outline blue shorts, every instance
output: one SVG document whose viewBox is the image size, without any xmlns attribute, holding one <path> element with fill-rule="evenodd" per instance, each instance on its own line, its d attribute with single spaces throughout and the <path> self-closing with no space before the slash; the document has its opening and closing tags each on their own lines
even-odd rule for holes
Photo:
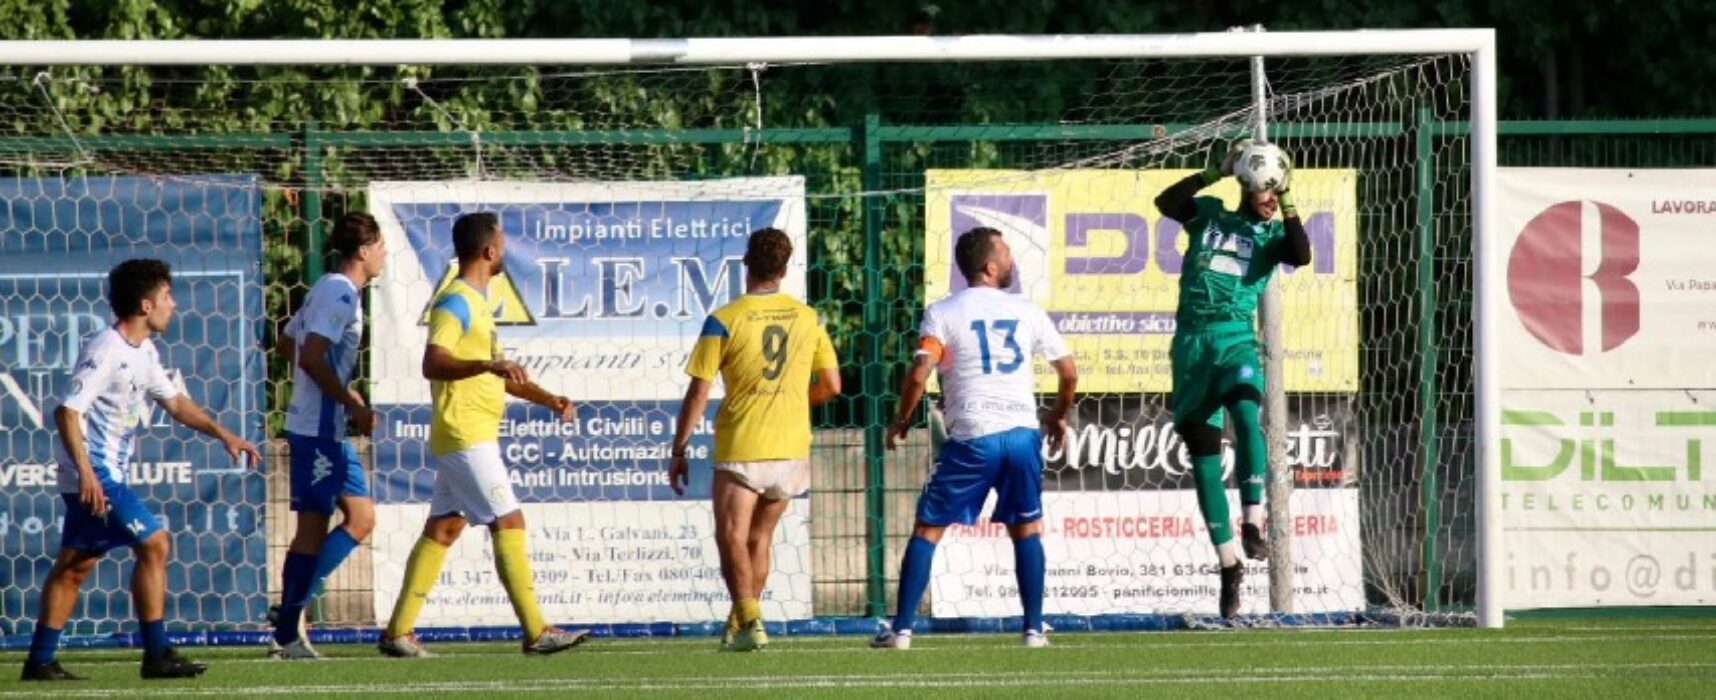
<svg viewBox="0 0 1716 700">
<path fill-rule="evenodd" d="M 948 441 L 940 448 L 935 469 L 920 496 L 916 516 L 918 521 L 928 525 L 944 526 L 956 523 L 969 525 L 975 523 L 991 488 L 996 491 L 997 499 L 990 521 L 1008 524 L 1022 524 L 1039 520 L 1043 515 L 1041 495 L 1044 463 L 1041 455 L 1042 439 L 1040 430 L 1017 428 L 969 441 Z"/>
<path fill-rule="evenodd" d="M 287 438 L 290 451 L 290 511 L 332 515 L 337 509 L 337 501 L 342 496 L 369 497 L 367 482 L 361 462 L 349 442 L 332 439 L 314 438 L 288 433 Z"/>
<path fill-rule="evenodd" d="M 96 515 L 85 507 L 76 493 L 61 493 L 67 507 L 61 545 L 62 549 L 101 554 L 120 546 L 136 547 L 163 528 L 159 519 L 147 509 L 141 498 L 123 484 L 102 484 L 107 501 L 108 509 L 105 515 Z"/>
</svg>

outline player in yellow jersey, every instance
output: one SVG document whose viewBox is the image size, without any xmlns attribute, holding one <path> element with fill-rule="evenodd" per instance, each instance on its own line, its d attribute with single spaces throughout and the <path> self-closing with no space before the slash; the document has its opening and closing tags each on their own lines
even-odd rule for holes
<svg viewBox="0 0 1716 700">
<path fill-rule="evenodd" d="M 751 234 L 744 260 L 746 271 L 746 295 L 716 310 L 705 322 L 686 369 L 691 378 L 678 418 L 669 475 L 670 485 L 681 494 L 690 474 L 686 451 L 695 423 L 703 416 L 713 382 L 719 373 L 726 392 L 715 425 L 715 456 L 712 497 L 721 568 L 733 603 L 721 649 L 728 651 L 752 651 L 767 645 L 759 603 L 771 567 L 770 553 L 775 527 L 792 499 L 808 491 L 810 479 L 811 408 L 837 397 L 841 388 L 837 357 L 814 308 L 779 292 L 793 248 L 789 238 L 779 229 L 763 228 Z"/>
<path fill-rule="evenodd" d="M 494 213 L 464 213 L 453 224 L 453 239 L 460 275 L 436 296 L 430 315 L 428 341 L 422 364 L 423 375 L 431 381 L 433 412 L 430 441 L 436 472 L 428 521 L 408 560 L 402 589 L 379 647 L 386 656 L 429 657 L 412 632 L 415 620 L 441 568 L 446 554 L 468 524 L 487 525 L 492 533 L 496 569 L 524 631 L 525 654 L 550 654 L 574 647 L 587 639 L 588 631 L 562 631 L 544 624 L 535 595 L 525 541 L 525 521 L 500 454 L 498 440 L 505 399 L 509 394 L 553 410 L 564 421 L 574 417 L 571 400 L 550 393 L 530 381 L 523 367 L 502 357 L 495 332 L 494 307 L 486 295 L 490 280 L 502 270 L 504 235 Z"/>
</svg>

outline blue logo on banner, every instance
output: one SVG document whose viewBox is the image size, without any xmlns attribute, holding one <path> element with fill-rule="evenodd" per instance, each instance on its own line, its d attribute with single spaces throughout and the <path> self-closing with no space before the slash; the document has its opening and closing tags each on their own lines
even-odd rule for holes
<svg viewBox="0 0 1716 700">
<path fill-rule="evenodd" d="M 64 512 L 56 483 L 53 411 L 67 391 L 82 341 L 112 322 L 105 290 L 108 269 L 122 260 L 139 257 L 161 258 L 172 266 L 178 312 L 168 331 L 157 339 L 164 365 L 179 375 L 188 394 L 223 424 L 260 443 L 264 369 L 257 334 L 262 317 L 260 192 L 251 176 L 0 179 L 0 324 L 0 545 L 9 566 L 0 567 L 0 634 L 23 634 L 33 630 L 40 587 L 58 551 Z M 156 408 L 130 468 L 131 487 L 165 523 L 174 540 L 167 585 L 168 620 L 217 625 L 256 622 L 266 609 L 265 481 L 259 473 L 234 464 L 219 444 L 173 423 Z M 109 633 L 132 625 L 127 556 L 114 551 L 84 584 L 81 604 L 69 624 L 75 633 Z"/>
</svg>

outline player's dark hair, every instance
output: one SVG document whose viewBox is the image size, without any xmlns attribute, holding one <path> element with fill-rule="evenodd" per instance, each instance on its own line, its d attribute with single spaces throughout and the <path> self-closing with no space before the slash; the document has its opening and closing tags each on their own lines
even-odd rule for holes
<svg viewBox="0 0 1716 700">
<path fill-rule="evenodd" d="M 955 259 L 957 266 L 968 282 L 973 281 L 975 277 L 982 273 L 984 266 L 997 249 L 996 242 L 1002 239 L 1002 233 L 994 228 L 984 227 L 976 227 L 960 235 L 955 246 Z"/>
<path fill-rule="evenodd" d="M 784 275 L 792 253 L 792 244 L 787 234 L 776 228 L 769 227 L 756 230 L 750 235 L 743 261 L 753 279 L 765 281 L 779 278 Z"/>
<path fill-rule="evenodd" d="M 108 299 L 112 310 L 119 319 L 126 319 L 142 314 L 141 302 L 152 295 L 163 286 L 170 286 L 172 282 L 171 271 L 167 263 L 154 259 L 132 259 L 120 263 L 111 270 L 108 279 Z"/>
<path fill-rule="evenodd" d="M 469 262 L 480 256 L 483 249 L 491 243 L 500 230 L 500 224 L 497 215 L 491 212 L 471 212 L 459 216 L 455 221 L 453 227 L 453 236 L 455 252 L 460 262 Z"/>
<path fill-rule="evenodd" d="M 359 212 L 349 212 L 338 218 L 328 239 L 329 247 L 343 260 L 351 260 L 362 247 L 378 242 L 381 238 L 379 227 L 374 217 L 367 213 Z"/>
</svg>

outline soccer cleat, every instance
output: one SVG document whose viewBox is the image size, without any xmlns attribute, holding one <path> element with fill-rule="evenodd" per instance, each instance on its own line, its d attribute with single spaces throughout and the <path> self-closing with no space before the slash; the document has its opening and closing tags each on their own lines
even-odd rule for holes
<svg viewBox="0 0 1716 700">
<path fill-rule="evenodd" d="M 1022 637 L 1023 646 L 1027 648 L 1045 648 L 1051 646 L 1047 635 L 1042 631 L 1034 630 L 1025 630 Z"/>
<path fill-rule="evenodd" d="M 734 635 L 732 641 L 721 648 L 722 651 L 739 652 L 759 651 L 768 645 L 768 638 L 761 619 L 756 619 L 749 624 L 741 627 Z"/>
<path fill-rule="evenodd" d="M 528 655 L 548 655 L 571 649 L 584 643 L 590 636 L 589 631 L 585 630 L 564 631 L 551 627 L 546 629 L 533 641 L 526 643 L 523 648 L 523 652 Z"/>
<path fill-rule="evenodd" d="M 398 637 L 383 637 L 378 644 L 378 649 L 383 655 L 394 658 L 432 658 L 436 656 L 424 647 L 413 633 Z"/>
<path fill-rule="evenodd" d="M 205 664 L 194 662 L 181 656 L 175 649 L 169 647 L 163 654 L 155 658 L 145 658 L 141 667 L 141 678 L 146 679 L 172 679 L 193 678 L 201 675 L 208 669 Z"/>
<path fill-rule="evenodd" d="M 884 649 L 907 650 L 911 649 L 912 633 L 909 629 L 897 632 L 891 629 L 886 623 L 882 623 L 879 627 L 877 634 L 869 643 L 870 647 L 876 649 Z"/>
<path fill-rule="evenodd" d="M 310 643 L 307 639 L 301 637 L 285 645 L 270 654 L 271 658 L 290 661 L 295 660 L 318 660 L 324 657 Z"/>
<path fill-rule="evenodd" d="M 1220 612 L 1222 619 L 1231 619 L 1239 613 L 1240 605 L 1240 585 L 1243 580 L 1244 574 L 1243 564 L 1237 564 L 1221 568 L 1220 575 L 1221 588 L 1219 602 Z"/>
<path fill-rule="evenodd" d="M 20 680 L 25 682 L 42 681 L 79 681 L 88 679 L 68 672 L 56 660 L 43 664 L 25 664 Z"/>
<path fill-rule="evenodd" d="M 267 641 L 267 655 L 271 658 L 278 658 L 285 648 L 271 634 Z M 308 615 L 300 615 L 298 629 L 298 639 L 308 642 L 310 635 Z M 272 627 L 277 627 L 282 606 L 277 604 L 270 606 L 266 616 L 267 623 Z"/>
<path fill-rule="evenodd" d="M 1246 558 L 1257 561 L 1267 561 L 1269 557 L 1269 548 L 1259 526 L 1247 523 L 1242 525 L 1242 547 Z"/>
</svg>

